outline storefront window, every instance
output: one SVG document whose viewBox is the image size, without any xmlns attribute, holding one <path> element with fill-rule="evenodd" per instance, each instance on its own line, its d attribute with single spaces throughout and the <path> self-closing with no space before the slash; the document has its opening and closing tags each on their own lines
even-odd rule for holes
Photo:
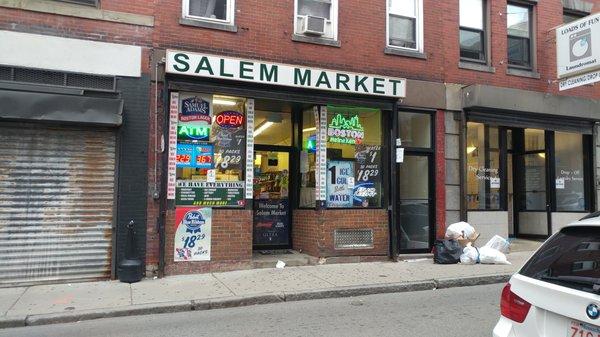
<svg viewBox="0 0 600 337">
<path fill-rule="evenodd" d="M 468 209 L 475 210 L 498 210 L 501 208 L 500 199 L 500 189 L 501 185 L 499 167 L 500 158 L 499 151 L 499 133 L 497 127 L 489 126 L 479 123 L 469 122 L 467 125 L 467 145 L 466 149 L 467 163 L 467 203 Z"/>
<path fill-rule="evenodd" d="M 208 94 L 190 93 L 179 93 L 179 110 L 177 126 L 176 206 L 211 206 L 240 207 L 244 205 L 244 192 L 243 172 L 246 142 L 245 127 L 245 99 L 241 98 Z"/>
<path fill-rule="evenodd" d="M 584 211 L 586 208 L 584 182 L 584 172 L 583 143 L 581 134 L 559 132 L 555 132 L 555 172 L 556 194 L 556 207 L 557 211 Z"/>
<path fill-rule="evenodd" d="M 300 154 L 300 186 L 299 207 L 313 208 L 316 206 L 315 201 L 315 195 L 316 177 L 315 173 L 316 169 L 316 152 L 317 134 L 314 109 L 310 108 L 302 111 L 302 150 Z"/>
<path fill-rule="evenodd" d="M 256 105 L 257 105 L 255 113 L 255 129 L 254 134 L 255 140 L 255 144 L 259 144 L 283 146 L 292 146 L 292 132 L 291 111 L 275 111 L 259 110 L 261 102 L 257 100 Z"/>
<path fill-rule="evenodd" d="M 425 148 L 431 147 L 431 118 L 432 120 L 431 114 L 402 112 L 404 113 L 399 114 L 399 132 L 403 147 L 414 148 L 414 147 Z"/>
<path fill-rule="evenodd" d="M 381 111 L 377 109 L 336 106 L 327 106 L 327 167 L 326 206 L 332 208 L 369 207 L 380 207 L 382 198 L 382 150 Z"/>
</svg>

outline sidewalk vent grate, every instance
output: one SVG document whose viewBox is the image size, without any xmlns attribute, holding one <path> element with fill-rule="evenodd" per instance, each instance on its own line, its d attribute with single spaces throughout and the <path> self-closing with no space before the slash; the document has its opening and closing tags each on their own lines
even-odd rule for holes
<svg viewBox="0 0 600 337">
<path fill-rule="evenodd" d="M 91 90 L 110 91 L 114 91 L 116 87 L 116 78 L 113 76 L 109 76 L 86 74 L 26 68 L 0 66 L 0 80 L 13 82 L 57 86 Z"/>
<path fill-rule="evenodd" d="M 356 249 L 373 248 L 373 229 L 336 229 L 334 232 L 334 243 L 336 249 Z"/>
</svg>

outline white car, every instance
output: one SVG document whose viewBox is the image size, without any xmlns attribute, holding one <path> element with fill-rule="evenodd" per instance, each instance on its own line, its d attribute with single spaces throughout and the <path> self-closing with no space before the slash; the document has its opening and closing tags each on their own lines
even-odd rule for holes
<svg viewBox="0 0 600 337">
<path fill-rule="evenodd" d="M 493 331 L 493 337 L 521 337 L 530 336 L 561 337 L 600 337 L 600 219 L 599 214 L 594 214 L 562 229 L 548 239 L 510 280 L 503 289 L 501 297 L 501 317 Z"/>
</svg>

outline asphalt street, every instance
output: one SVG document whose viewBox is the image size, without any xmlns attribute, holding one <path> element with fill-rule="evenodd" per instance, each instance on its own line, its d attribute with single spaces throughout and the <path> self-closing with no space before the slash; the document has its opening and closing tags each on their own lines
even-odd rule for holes
<svg viewBox="0 0 600 337">
<path fill-rule="evenodd" d="M 0 330 L 0 336 L 14 337 L 25 336 L 55 336 L 59 337 L 80 336 L 84 337 L 115 336 L 150 337 L 157 336 L 258 336 L 262 337 L 275 336 L 330 336 L 334 337 L 367 336 L 409 336 L 414 337 L 445 336 L 475 337 L 489 336 L 499 314 L 499 298 L 503 284 L 393 294 L 385 294 L 348 298 L 290 302 L 216 310 L 105 319 L 66 324 L 39 326 Z"/>
</svg>

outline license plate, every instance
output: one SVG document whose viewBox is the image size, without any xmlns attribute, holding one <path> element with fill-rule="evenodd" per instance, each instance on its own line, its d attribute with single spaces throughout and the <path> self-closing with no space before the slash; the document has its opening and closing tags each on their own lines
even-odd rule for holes
<svg viewBox="0 0 600 337">
<path fill-rule="evenodd" d="M 576 321 L 572 321 L 567 334 L 567 337 L 600 337 L 600 327 L 593 325 Z"/>
</svg>

